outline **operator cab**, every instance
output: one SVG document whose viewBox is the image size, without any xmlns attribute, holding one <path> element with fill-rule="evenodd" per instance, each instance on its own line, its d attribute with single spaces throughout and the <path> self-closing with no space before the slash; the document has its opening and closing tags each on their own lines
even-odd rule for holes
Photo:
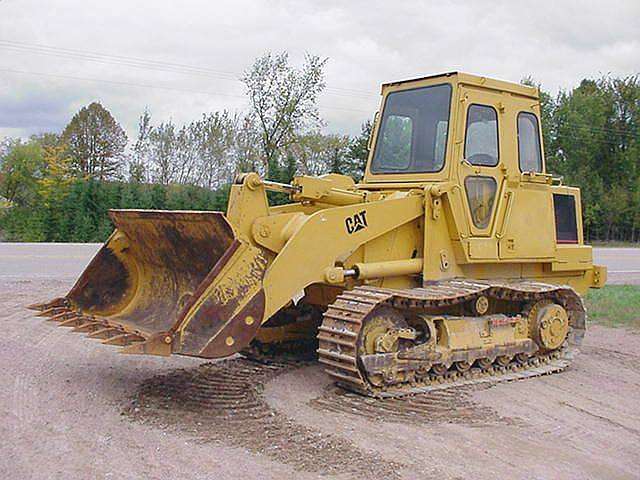
<svg viewBox="0 0 640 480">
<path fill-rule="evenodd" d="M 539 93 L 537 88 L 463 73 L 452 72 L 443 74 L 383 85 L 381 113 L 376 119 L 370 143 L 369 161 L 360 188 L 367 190 L 421 189 L 430 184 L 439 184 L 438 192 L 448 191 L 445 203 L 450 212 L 452 236 L 459 239 L 458 247 L 467 262 L 518 261 L 549 261 L 557 255 L 557 245 L 583 245 L 580 197 L 579 189 L 564 186 L 545 172 L 540 115 Z"/>
<path fill-rule="evenodd" d="M 542 174 L 544 170 L 539 117 L 539 96 L 536 88 L 462 73 L 452 72 L 382 85 L 381 115 L 377 116 L 370 142 L 370 155 L 363 182 L 365 189 L 372 184 L 415 183 L 454 180 L 460 163 L 479 168 L 489 176 L 497 177 L 491 169 L 506 168 L 518 173 L 528 171 Z"/>
</svg>

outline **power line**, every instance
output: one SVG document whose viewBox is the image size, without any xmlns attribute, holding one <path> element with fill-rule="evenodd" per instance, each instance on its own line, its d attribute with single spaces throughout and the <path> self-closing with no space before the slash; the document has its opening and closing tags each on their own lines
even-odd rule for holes
<svg viewBox="0 0 640 480">
<path fill-rule="evenodd" d="M 636 134 L 631 127 L 625 129 L 624 127 L 618 128 L 583 124 L 577 123 L 572 124 L 567 124 L 557 127 L 560 129 L 565 129 L 579 128 L 588 130 L 594 133 L 601 134 L 605 134 L 618 135 L 623 137 L 632 136 L 636 137 Z"/>
<path fill-rule="evenodd" d="M 606 127 L 599 127 L 575 123 L 577 124 L 568 124 L 562 126 L 555 130 L 566 130 L 575 133 L 577 132 L 582 134 L 587 133 L 594 135 L 610 135 L 613 137 L 620 137 L 624 139 L 639 139 L 638 134 L 631 129 L 623 132 L 618 130 L 610 129 Z M 616 138 L 608 138 L 597 141 L 607 141 L 615 143 Z"/>
<path fill-rule="evenodd" d="M 45 72 L 38 72 L 18 70 L 6 68 L 0 68 L 0 72 L 38 76 L 85 81 L 109 84 L 121 86 L 128 86 L 140 88 L 148 88 L 211 96 L 235 98 L 247 100 L 246 96 L 242 95 L 229 94 L 209 91 L 205 91 L 165 86 L 154 84 L 147 84 L 75 76 L 63 74 L 56 74 Z M 640 136 L 638 136 L 631 131 L 623 132 L 604 127 L 576 124 L 570 124 L 559 127 L 562 129 L 566 129 L 575 133 L 580 131 L 594 133 L 608 133 L 635 140 L 640 140 Z M 371 114 L 371 111 L 338 106 L 326 105 L 320 104 L 320 108 L 332 110 L 348 111 L 362 113 Z M 619 144 L 613 139 L 602 139 L 597 142 L 613 145 Z"/>
<path fill-rule="evenodd" d="M 148 64 L 143 63 L 106 59 L 63 52 L 47 51 L 36 50 L 24 47 L 3 45 L 0 40 L 0 47 L 7 49 L 14 50 L 18 52 L 25 52 L 45 55 L 59 58 L 72 59 L 76 59 L 103 64 L 124 66 L 153 71 L 174 73 L 191 75 L 204 76 L 209 78 L 213 78 L 230 81 L 237 81 L 237 78 L 225 76 L 221 74 L 214 74 L 195 70 L 191 70 L 182 68 Z"/>
<path fill-rule="evenodd" d="M 119 55 L 108 54 L 68 48 L 6 40 L 0 40 L 0 48 L 70 59 L 80 59 L 86 61 L 112 65 L 118 65 L 147 70 L 208 77 L 227 81 L 240 82 L 241 74 L 232 72 L 204 67 L 197 67 L 192 65 Z M 341 87 L 326 87 L 326 92 L 331 95 L 355 98 L 378 98 L 378 96 L 360 90 Z M 578 126 L 596 133 L 606 133 L 636 138 L 634 133 L 623 128 L 609 127 L 601 127 L 590 125 Z M 128 82 L 115 82 L 105 81 L 105 83 L 115 83 L 132 86 L 142 86 L 150 88 L 157 88 L 219 96 L 234 96 L 227 94 L 221 94 L 213 92 L 199 92 L 191 90 L 167 87 L 135 84 Z M 366 112 L 363 110 L 341 107 L 332 107 L 328 106 L 323 108 L 349 111 Z M 66 76 L 73 79 L 92 81 L 100 81 L 95 79 Z M 30 73 L 15 71 L 13 73 Z M 40 73 L 49 76 L 54 74 Z M 62 78 L 66 77 L 58 75 Z"/>
<path fill-rule="evenodd" d="M 4 68 L 0 68 L 1 72 L 39 76 L 86 81 L 134 87 L 160 89 L 190 93 L 217 96 L 240 98 L 247 100 L 245 96 L 239 95 L 219 93 L 207 91 L 200 91 L 174 87 L 170 87 L 151 84 L 147 84 L 101 79 L 75 76 L 63 74 L 56 74 L 45 72 L 39 72 L 19 70 Z"/>
<path fill-rule="evenodd" d="M 0 47 L 11 50 L 70 59 L 78 59 L 91 62 L 113 65 L 118 65 L 147 70 L 208 77 L 227 81 L 240 82 L 242 74 L 238 73 L 194 66 L 185 64 L 161 61 L 118 55 L 107 54 L 52 46 L 40 44 L 32 44 L 7 40 L 0 40 Z M 354 89 L 328 86 L 325 91 L 331 95 L 355 98 L 378 98 L 378 95 Z"/>
<path fill-rule="evenodd" d="M 62 58 L 77 59 L 106 64 L 119 65 L 148 70 L 202 76 L 236 82 L 241 81 L 237 73 L 200 67 L 184 64 L 153 60 L 127 56 L 106 54 L 39 44 L 32 44 L 7 40 L 0 40 L 0 48 L 6 48 L 14 50 L 46 55 Z M 140 84 L 129 82 L 113 81 L 52 74 L 41 72 L 30 72 L 6 69 L 5 72 L 39 75 L 54 76 L 77 80 L 102 82 L 120 85 L 153 88 L 208 95 L 244 98 L 243 96 L 206 91 L 200 91 L 164 86 Z M 571 125 L 563 128 L 580 128 L 596 133 L 607 133 L 627 137 L 636 138 L 634 133 L 623 128 L 607 127 L 602 127 L 591 125 Z M 327 90 L 335 91 L 332 95 L 350 97 L 359 96 L 378 97 L 371 94 L 367 94 L 359 90 L 339 87 L 327 87 Z M 329 109 L 369 113 L 369 111 L 344 107 L 322 106 Z"/>
<path fill-rule="evenodd" d="M 142 88 L 160 89 L 164 90 L 195 94 L 236 98 L 247 100 L 246 96 L 207 91 L 200 91 L 174 87 L 162 86 L 154 84 L 145 84 L 130 82 L 92 78 L 75 76 L 63 74 L 55 74 L 47 72 L 37 72 L 11 69 L 9 68 L 0 68 L 0 72 L 38 76 L 85 81 L 109 84 L 121 86 L 128 86 Z M 345 107 L 326 105 L 320 104 L 319 107 L 323 109 L 347 111 L 370 114 L 373 112 L 362 110 Z"/>
<path fill-rule="evenodd" d="M 583 123 L 570 123 L 564 118 L 562 122 L 557 128 L 563 128 L 569 126 L 580 125 L 594 130 L 598 130 L 615 133 L 625 134 L 634 128 L 630 126 L 613 126 L 609 127 Z M 636 128 L 637 131 L 637 125 Z"/>
<path fill-rule="evenodd" d="M 230 94 L 165 86 L 154 84 L 148 84 L 111 80 L 84 77 L 62 74 L 57 74 L 46 72 L 37 72 L 20 70 L 5 68 L 0 68 L 0 72 L 65 79 L 80 81 L 85 81 L 141 88 L 148 88 L 194 94 L 242 99 L 247 100 L 246 96 L 242 95 Z M 575 124 L 561 126 L 560 128 L 575 132 L 584 131 L 595 133 L 610 133 L 639 141 L 640 138 L 632 132 L 623 133 L 613 130 L 609 130 L 605 127 L 601 127 Z M 355 112 L 371 115 L 372 111 L 336 106 L 320 104 L 319 107 L 324 109 Z M 614 145 L 619 144 L 613 139 L 604 139 L 598 141 Z"/>
<path fill-rule="evenodd" d="M 0 40 L 0 45 L 7 47 L 26 49 L 43 52 L 54 52 L 77 56 L 97 59 L 102 58 L 131 62 L 138 64 L 184 69 L 195 72 L 213 74 L 229 77 L 234 80 L 237 79 L 237 73 L 212 69 L 204 67 L 196 67 L 191 65 L 133 57 L 93 52 L 82 50 L 59 47 L 6 40 Z"/>
</svg>

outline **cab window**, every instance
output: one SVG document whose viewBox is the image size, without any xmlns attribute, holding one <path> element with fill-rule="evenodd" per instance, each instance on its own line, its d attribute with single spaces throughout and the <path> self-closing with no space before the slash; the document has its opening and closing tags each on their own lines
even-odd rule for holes
<svg viewBox="0 0 640 480">
<path fill-rule="evenodd" d="M 538 122 L 537 118 L 534 114 L 527 112 L 520 112 L 518 116 L 517 126 L 518 132 L 519 165 L 522 172 L 542 172 L 542 161 Z"/>
<path fill-rule="evenodd" d="M 402 115 L 390 115 L 386 118 L 385 127 L 382 132 L 382 139 L 380 153 L 384 161 L 383 165 L 400 170 L 405 170 L 409 168 L 411 163 L 411 155 L 413 139 L 413 121 L 411 117 Z"/>
<path fill-rule="evenodd" d="M 497 185 L 496 181 L 493 177 L 477 176 L 470 176 L 465 179 L 465 186 L 472 219 L 474 224 L 477 228 L 484 229 L 488 227 L 491 218 L 497 190 Z"/>
<path fill-rule="evenodd" d="M 371 165 L 371 172 L 375 174 L 388 173 L 426 173 L 439 171 L 443 168 L 445 159 L 449 119 L 451 87 L 448 83 L 429 87 L 393 92 L 387 96 L 382 116 L 373 159 Z"/>
<path fill-rule="evenodd" d="M 553 198 L 556 229 L 556 238 L 558 243 L 569 243 L 578 244 L 577 220 L 575 198 L 573 195 L 559 194 L 553 194 Z"/>
<path fill-rule="evenodd" d="M 467 123 L 465 145 L 465 159 L 473 165 L 480 166 L 497 166 L 499 159 L 497 112 L 492 106 L 473 104 L 468 108 L 467 115 Z"/>
</svg>

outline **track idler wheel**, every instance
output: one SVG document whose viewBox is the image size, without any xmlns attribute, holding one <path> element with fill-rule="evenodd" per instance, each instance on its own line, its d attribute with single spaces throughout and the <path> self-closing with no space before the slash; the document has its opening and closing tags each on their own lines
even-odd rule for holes
<svg viewBox="0 0 640 480">
<path fill-rule="evenodd" d="M 569 318 L 566 310 L 561 306 L 549 300 L 542 300 L 533 305 L 530 311 L 529 315 L 530 335 L 542 351 L 546 352 L 558 349 L 562 346 L 566 339 L 569 332 Z"/>
<path fill-rule="evenodd" d="M 358 343 L 358 353 L 359 357 L 380 354 L 393 354 L 401 350 L 416 337 L 416 332 L 408 326 L 402 314 L 391 308 L 384 307 L 379 309 L 366 319 L 361 331 Z M 388 385 L 397 383 L 404 379 L 399 377 L 396 368 L 390 367 L 381 374 L 368 375 L 369 381 L 376 386 Z"/>
</svg>

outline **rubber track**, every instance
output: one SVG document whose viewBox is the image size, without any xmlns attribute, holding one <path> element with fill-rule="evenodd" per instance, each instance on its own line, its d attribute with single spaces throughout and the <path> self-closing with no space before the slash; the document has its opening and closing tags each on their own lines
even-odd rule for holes
<svg viewBox="0 0 640 480">
<path fill-rule="evenodd" d="M 572 288 L 531 281 L 507 282 L 493 282 L 469 280 L 446 280 L 410 290 L 400 290 L 363 286 L 344 292 L 327 310 L 320 328 L 318 353 L 320 362 L 325 365 L 325 370 L 339 385 L 362 394 L 378 397 L 394 397 L 450 388 L 461 385 L 504 382 L 559 372 L 568 366 L 575 347 L 579 346 L 584 335 L 585 313 L 581 298 Z M 486 371 L 474 369 L 461 375 L 451 371 L 442 376 L 433 375 L 417 384 L 394 385 L 384 389 L 371 385 L 363 374 L 357 359 L 357 347 L 360 330 L 367 316 L 381 305 L 389 305 L 401 310 L 418 312 L 431 308 L 457 305 L 474 299 L 483 294 L 490 298 L 523 302 L 531 302 L 549 298 L 562 304 L 567 310 L 574 325 L 569 340 L 570 347 L 547 355 L 534 357 L 524 366 L 513 363 L 505 367 L 492 368 Z"/>
</svg>

